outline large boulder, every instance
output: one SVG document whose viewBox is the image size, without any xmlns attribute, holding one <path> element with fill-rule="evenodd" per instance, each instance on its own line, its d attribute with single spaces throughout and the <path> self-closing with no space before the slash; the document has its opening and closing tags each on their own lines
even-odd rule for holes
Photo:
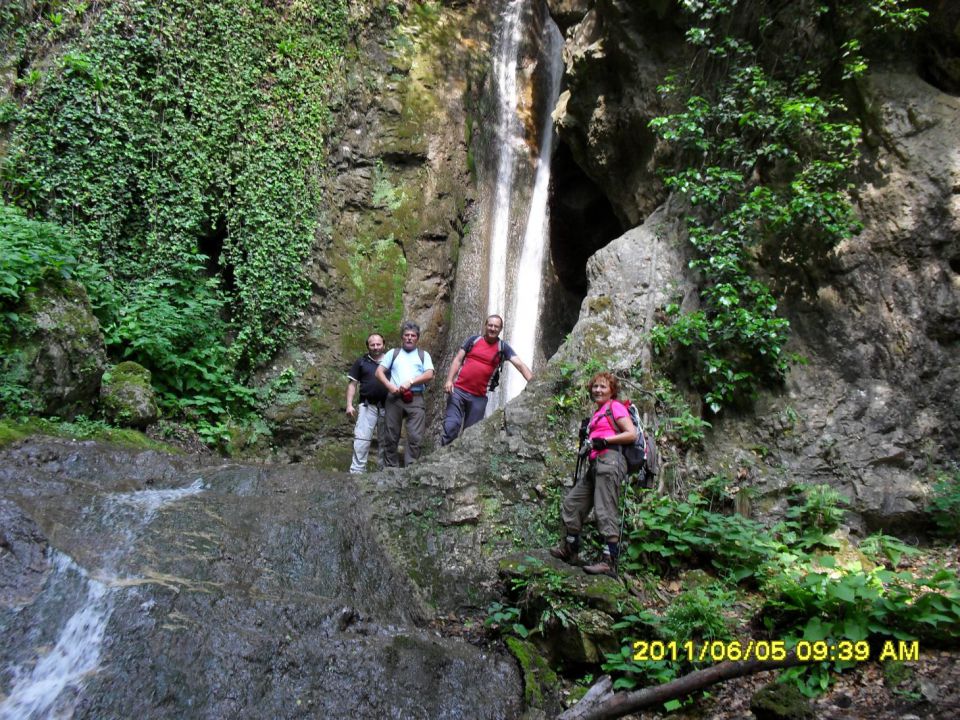
<svg viewBox="0 0 960 720">
<path fill-rule="evenodd" d="M 11 370 L 25 377 L 39 404 L 38 412 L 70 419 L 77 415 L 91 413 L 95 407 L 101 378 L 107 363 L 104 343 L 99 324 L 92 311 L 89 300 L 82 286 L 72 281 L 45 282 L 37 291 L 29 294 L 16 312 L 20 317 L 20 326 L 32 329 L 20 332 L 14 343 L 20 349 L 14 361 L 19 367 Z"/>
</svg>

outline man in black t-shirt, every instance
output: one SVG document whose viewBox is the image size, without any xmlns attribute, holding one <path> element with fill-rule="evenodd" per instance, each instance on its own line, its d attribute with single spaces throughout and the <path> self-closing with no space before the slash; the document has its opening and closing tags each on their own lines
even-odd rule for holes
<svg viewBox="0 0 960 720">
<path fill-rule="evenodd" d="M 354 474 L 365 473 L 371 441 L 376 430 L 378 446 L 378 467 L 383 468 L 384 436 L 384 402 L 387 396 L 387 388 L 376 378 L 376 369 L 384 355 L 385 343 L 383 336 L 374 332 L 366 340 L 368 353 L 357 360 L 350 369 L 346 398 L 346 414 L 352 418 L 356 417 L 352 462 L 349 472 Z M 359 385 L 359 411 L 354 406 L 354 399 Z"/>
</svg>

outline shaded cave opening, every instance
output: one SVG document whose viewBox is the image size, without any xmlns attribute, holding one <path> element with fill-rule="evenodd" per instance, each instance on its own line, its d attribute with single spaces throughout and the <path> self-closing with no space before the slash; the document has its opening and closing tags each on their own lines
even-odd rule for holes
<svg viewBox="0 0 960 720">
<path fill-rule="evenodd" d="M 543 325 L 547 330 L 543 339 L 548 358 L 554 353 L 577 322 L 581 304 L 587 293 L 586 263 L 590 256 L 619 236 L 627 229 L 623 227 L 605 193 L 577 164 L 568 145 L 560 140 L 552 159 L 549 201 L 550 233 L 550 253 L 558 284 L 545 299 Z"/>
<path fill-rule="evenodd" d="M 605 193 L 577 164 L 569 147 L 561 142 L 553 159 L 550 213 L 551 221 L 550 245 L 553 262 L 559 279 L 564 288 L 584 299 L 587 291 L 586 263 L 590 256 L 627 230 L 622 225 Z"/>
<path fill-rule="evenodd" d="M 231 296 L 235 290 L 235 275 L 232 265 L 224 262 L 223 255 L 224 246 L 228 235 L 226 219 L 223 215 L 218 215 L 199 237 L 197 248 L 200 254 L 204 256 L 204 267 L 206 276 L 212 278 L 219 278 L 221 290 Z"/>
</svg>

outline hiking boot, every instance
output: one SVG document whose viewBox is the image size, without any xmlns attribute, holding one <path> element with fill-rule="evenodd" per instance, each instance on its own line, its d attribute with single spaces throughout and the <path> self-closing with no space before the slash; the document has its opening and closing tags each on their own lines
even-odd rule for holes
<svg viewBox="0 0 960 720">
<path fill-rule="evenodd" d="M 577 559 L 579 550 L 577 546 L 570 544 L 566 540 L 562 540 L 558 546 L 550 549 L 549 551 L 552 556 L 561 560 L 569 564 L 575 563 Z"/>
<path fill-rule="evenodd" d="M 612 559 L 610 555 L 604 554 L 600 560 L 595 563 L 583 567 L 584 572 L 588 574 L 595 575 L 603 574 L 615 578 L 617 577 L 617 563 Z"/>
</svg>

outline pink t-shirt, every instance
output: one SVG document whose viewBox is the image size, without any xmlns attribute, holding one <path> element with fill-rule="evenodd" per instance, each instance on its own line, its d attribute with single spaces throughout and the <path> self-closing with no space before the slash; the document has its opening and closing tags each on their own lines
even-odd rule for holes
<svg viewBox="0 0 960 720">
<path fill-rule="evenodd" d="M 588 426 L 589 438 L 609 438 L 618 434 L 622 431 L 615 424 L 615 420 L 625 417 L 629 417 L 629 412 L 623 404 L 617 400 L 610 400 L 599 408 L 592 417 Z M 594 460 L 603 451 L 591 450 L 589 459 Z M 614 421 L 606 414 L 609 407 L 613 413 Z"/>
</svg>

